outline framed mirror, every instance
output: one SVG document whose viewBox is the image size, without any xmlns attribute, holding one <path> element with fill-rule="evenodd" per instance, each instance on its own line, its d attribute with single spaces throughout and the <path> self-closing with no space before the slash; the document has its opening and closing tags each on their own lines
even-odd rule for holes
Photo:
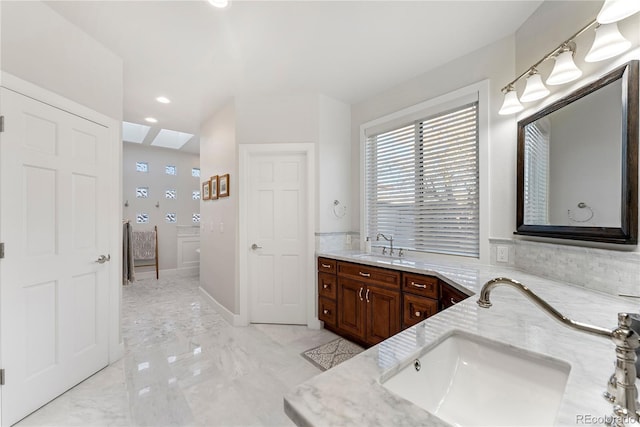
<svg viewBox="0 0 640 427">
<path fill-rule="evenodd" d="M 608 73 L 596 81 L 572 93 L 529 117 L 518 122 L 517 173 L 517 230 L 514 234 L 626 244 L 637 244 L 638 200 L 638 97 L 639 61 L 634 60 Z"/>
</svg>

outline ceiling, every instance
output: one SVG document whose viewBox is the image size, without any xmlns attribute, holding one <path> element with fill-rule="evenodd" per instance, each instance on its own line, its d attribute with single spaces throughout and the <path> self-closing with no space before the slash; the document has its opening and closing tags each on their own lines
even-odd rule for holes
<svg viewBox="0 0 640 427">
<path fill-rule="evenodd" d="M 151 116 L 158 119 L 145 143 L 149 143 L 161 128 L 197 135 L 182 149 L 198 153 L 199 125 L 234 96 L 292 93 L 320 93 L 351 104 L 358 102 L 515 32 L 543 1 L 398 1 L 309 1 L 233 1 L 227 9 L 215 9 L 205 0 L 195 1 L 50 1 L 48 5 L 122 58 L 124 65 L 124 120 L 145 125 L 144 118 Z M 171 104 L 160 104 L 154 99 L 162 95 L 172 100 Z"/>
</svg>

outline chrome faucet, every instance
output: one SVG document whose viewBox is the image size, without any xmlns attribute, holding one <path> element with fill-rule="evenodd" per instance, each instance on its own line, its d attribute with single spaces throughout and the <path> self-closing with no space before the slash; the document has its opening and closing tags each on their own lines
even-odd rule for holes
<svg viewBox="0 0 640 427">
<path fill-rule="evenodd" d="M 640 405 L 638 401 L 638 392 L 635 384 L 636 376 L 636 369 L 635 365 L 636 357 L 635 349 L 640 347 L 640 337 L 631 327 L 631 319 L 628 313 L 618 313 L 618 328 L 610 330 L 574 321 L 561 314 L 522 283 L 508 278 L 499 277 L 488 281 L 482 287 L 477 304 L 483 308 L 491 308 L 490 294 L 493 289 L 500 285 L 508 285 L 519 291 L 552 317 L 567 326 L 574 329 L 594 335 L 610 338 L 616 346 L 616 358 L 615 371 L 608 382 L 604 397 L 613 404 L 612 426 L 624 426 L 627 420 L 635 420 L 635 424 L 640 421 Z"/>
<path fill-rule="evenodd" d="M 390 249 L 389 254 L 391 257 L 394 253 L 393 244 L 393 236 L 391 235 L 388 237 L 386 236 L 382 233 L 378 233 L 376 237 L 376 240 L 379 241 L 380 237 L 383 237 L 386 241 L 390 242 Z"/>
</svg>

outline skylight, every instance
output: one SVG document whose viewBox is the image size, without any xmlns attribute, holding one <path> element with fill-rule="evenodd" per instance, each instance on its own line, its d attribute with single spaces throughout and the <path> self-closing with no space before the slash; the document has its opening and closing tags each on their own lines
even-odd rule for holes
<svg viewBox="0 0 640 427">
<path fill-rule="evenodd" d="M 151 144 L 154 146 L 175 149 L 179 149 L 194 136 L 193 134 L 185 133 L 166 129 L 162 129 Z"/>
<path fill-rule="evenodd" d="M 143 142 L 151 127 L 147 126 L 128 122 L 123 122 L 122 129 L 123 140 L 127 142 L 135 143 L 139 144 Z"/>
</svg>

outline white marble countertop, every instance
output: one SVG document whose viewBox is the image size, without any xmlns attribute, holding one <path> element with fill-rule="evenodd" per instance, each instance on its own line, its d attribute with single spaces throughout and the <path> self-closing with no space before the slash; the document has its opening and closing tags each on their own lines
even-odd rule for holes
<svg viewBox="0 0 640 427">
<path fill-rule="evenodd" d="M 479 308 L 473 296 L 392 337 L 328 371 L 324 372 L 293 389 L 284 398 L 285 411 L 298 426 L 444 426 L 449 425 L 419 407 L 387 391 L 380 383 L 381 377 L 406 366 L 444 335 L 454 330 L 463 331 L 568 362 L 571 366 L 564 397 L 556 419 L 556 425 L 579 425 L 600 423 L 612 413 L 612 405 L 601 396 L 614 369 L 615 347 L 611 341 L 570 329 L 551 318 L 514 289 L 502 286 L 493 290 L 491 298 L 494 307 L 487 309 Z M 614 329 L 617 325 L 617 312 L 640 312 L 638 302 L 539 277 L 514 269 L 496 266 L 445 262 L 430 259 L 412 260 L 365 256 L 356 250 L 316 254 L 330 258 L 436 276 L 467 294 L 477 294 L 485 282 L 496 277 L 507 277 L 520 281 L 563 314 L 574 320 L 597 326 Z"/>
</svg>

